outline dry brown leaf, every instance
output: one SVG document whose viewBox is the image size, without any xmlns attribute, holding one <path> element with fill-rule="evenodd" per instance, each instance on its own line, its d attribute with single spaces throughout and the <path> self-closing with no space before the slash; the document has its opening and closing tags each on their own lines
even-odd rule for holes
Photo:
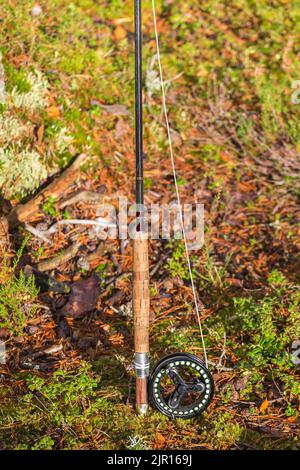
<svg viewBox="0 0 300 470">
<path fill-rule="evenodd" d="M 58 118 L 60 115 L 60 111 L 58 107 L 54 105 L 47 108 L 47 113 L 49 117 L 54 118 Z"/>
<path fill-rule="evenodd" d="M 109 105 L 102 104 L 100 101 L 96 100 L 91 100 L 91 105 L 95 106 L 96 105 L 100 106 L 102 108 L 108 113 L 115 116 L 124 116 L 129 115 L 129 112 L 124 105 L 117 104 Z"/>
<path fill-rule="evenodd" d="M 124 337 L 123 335 L 119 333 L 115 333 L 115 334 L 110 335 L 109 339 L 111 344 L 116 345 L 123 345 L 124 343 Z"/>
<path fill-rule="evenodd" d="M 124 27 L 120 26 L 122 25 L 117 25 L 117 26 L 114 32 L 114 39 L 118 41 L 119 40 L 121 40 L 127 37 L 127 32 Z"/>
<path fill-rule="evenodd" d="M 115 130 L 115 134 L 116 138 L 121 138 L 128 133 L 129 129 L 129 127 L 127 123 L 121 118 L 119 119 L 118 119 Z"/>
<path fill-rule="evenodd" d="M 74 318 L 78 318 L 91 311 L 96 307 L 99 295 L 100 295 L 100 283 L 99 279 L 95 276 L 88 277 L 90 278 L 80 280 L 80 281 L 73 283 L 71 293 L 67 302 L 59 311 L 60 314 L 66 316 L 70 316 Z"/>
<path fill-rule="evenodd" d="M 156 444 L 161 445 L 163 445 L 164 444 L 166 439 L 165 438 L 161 433 L 157 432 L 156 431 L 155 438 Z"/>
<path fill-rule="evenodd" d="M 264 412 L 269 406 L 269 403 L 267 399 L 266 398 L 260 406 L 259 410 L 260 412 Z"/>
<path fill-rule="evenodd" d="M 37 138 L 38 136 L 37 143 L 39 145 L 41 145 L 43 139 L 44 129 L 44 125 L 42 124 L 39 128 L 37 132 Z"/>
<path fill-rule="evenodd" d="M 226 281 L 232 285 L 238 287 L 242 287 L 243 283 L 244 282 L 240 280 L 235 278 L 226 278 Z"/>
</svg>

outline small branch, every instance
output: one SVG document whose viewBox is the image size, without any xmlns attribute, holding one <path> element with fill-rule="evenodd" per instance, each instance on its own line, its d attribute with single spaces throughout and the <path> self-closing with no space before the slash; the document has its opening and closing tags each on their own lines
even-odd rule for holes
<svg viewBox="0 0 300 470">
<path fill-rule="evenodd" d="M 0 217 L 0 258 L 2 257 L 5 251 L 5 250 L 9 244 L 8 227 L 8 223 L 5 217 Z"/>
<path fill-rule="evenodd" d="M 169 255 L 170 254 L 166 254 L 162 256 L 161 257 L 157 263 L 155 265 L 150 272 L 150 277 L 153 277 L 162 266 L 165 262 Z"/>
<path fill-rule="evenodd" d="M 104 194 L 91 191 L 89 191 L 83 190 L 85 191 L 80 191 L 77 193 L 73 195 L 64 201 L 59 205 L 60 209 L 63 209 L 68 206 L 75 204 L 79 202 L 88 202 L 102 204 L 104 200 Z"/>
<path fill-rule="evenodd" d="M 81 225 L 96 226 L 100 228 L 115 228 L 115 224 L 108 222 L 106 219 L 98 218 L 96 220 L 84 219 L 77 219 L 61 220 L 52 225 L 48 230 L 42 231 L 28 224 L 24 224 L 24 228 L 31 233 L 45 242 L 51 244 L 52 240 L 48 236 L 54 233 L 57 233 L 59 226 L 70 225 Z"/>
<path fill-rule="evenodd" d="M 226 331 L 224 331 L 224 335 L 223 346 L 221 354 L 218 361 L 217 368 L 222 367 L 222 361 L 225 356 L 226 358 Z"/>
<path fill-rule="evenodd" d="M 42 261 L 41 262 L 37 264 L 37 269 L 42 272 L 46 271 L 50 271 L 56 269 L 57 267 L 73 258 L 78 252 L 80 247 L 80 243 L 76 242 L 67 248 L 60 254 L 46 260 Z"/>
<path fill-rule="evenodd" d="M 58 178 L 57 178 L 28 202 L 24 204 L 20 204 L 13 208 L 11 212 L 8 214 L 7 219 L 10 229 L 15 228 L 19 224 L 31 219 L 33 217 L 37 215 L 40 207 L 48 197 L 58 198 L 72 184 L 76 181 L 76 177 L 78 172 L 87 159 L 87 155 L 81 153 L 70 166 L 62 172 Z"/>
<path fill-rule="evenodd" d="M 233 368 L 223 367 L 225 366 L 220 366 L 220 365 L 215 363 L 215 362 L 208 360 L 208 364 L 212 365 L 214 367 L 218 370 L 228 372 L 230 372 L 234 370 Z"/>
<path fill-rule="evenodd" d="M 99 260 L 105 253 L 108 249 L 109 251 L 109 246 L 107 246 L 102 242 L 100 242 L 95 251 L 86 255 L 86 257 L 85 257 L 88 263 L 92 263 Z"/>
<path fill-rule="evenodd" d="M 97 220 L 83 219 L 75 219 L 61 220 L 51 226 L 48 230 L 44 232 L 47 236 L 49 234 L 56 233 L 57 231 L 57 227 L 65 225 L 84 225 L 97 226 L 103 228 L 114 228 L 116 224 L 108 222 L 106 219 L 100 218 L 95 219 Z"/>
<path fill-rule="evenodd" d="M 30 360 L 33 360 L 43 356 L 44 355 L 50 355 L 55 354 L 63 350 L 63 344 L 61 343 L 57 343 L 59 344 L 55 344 L 45 349 L 34 353 L 30 355 Z"/>
<path fill-rule="evenodd" d="M 44 231 L 39 230 L 36 228 L 26 223 L 25 222 L 24 227 L 25 229 L 33 235 L 45 242 L 51 244 L 52 242 L 50 238 L 48 238 Z"/>
</svg>

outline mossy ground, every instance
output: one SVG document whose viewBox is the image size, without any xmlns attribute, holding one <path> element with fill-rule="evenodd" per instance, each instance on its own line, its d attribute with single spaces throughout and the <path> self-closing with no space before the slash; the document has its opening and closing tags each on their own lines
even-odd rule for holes
<svg viewBox="0 0 300 470">
<path fill-rule="evenodd" d="M 205 204 L 206 231 L 204 248 L 193 255 L 194 277 L 204 308 L 206 342 L 217 386 L 215 401 L 205 415 L 194 421 L 171 421 L 154 411 L 144 419 L 136 416 L 133 407 L 132 318 L 109 310 L 101 313 L 112 292 L 108 289 L 97 312 L 90 319 L 77 321 L 73 327 L 88 332 L 90 340 L 99 328 L 101 346 L 65 345 L 64 352 L 50 370 L 24 371 L 17 361 L 22 349 L 29 354 L 46 341 L 47 345 L 57 340 L 54 320 L 41 315 L 34 320 L 41 328 L 32 338 L 25 329 L 22 343 L 8 340 L 14 358 L 2 369 L 0 419 L 1 449 L 138 449 L 151 448 L 186 449 L 299 448 L 299 375 L 291 354 L 293 341 L 300 340 L 299 307 L 299 222 L 297 204 L 299 196 L 300 104 L 293 104 L 294 83 L 299 77 L 299 54 L 300 4 L 285 0 L 252 2 L 248 0 L 169 1 L 157 0 L 162 57 L 182 195 L 187 202 L 196 199 Z M 17 158 L 22 148 L 39 157 L 40 166 L 34 173 L 26 165 L 22 179 L 0 180 L 3 195 L 15 201 L 30 196 L 45 176 L 64 166 L 78 153 L 84 152 L 101 162 L 101 169 L 87 169 L 84 178 L 92 187 L 105 183 L 110 192 L 126 188 L 132 197 L 134 168 L 133 1 L 52 0 L 38 2 L 42 10 L 38 16 L 31 14 L 35 1 L 1 1 L 1 47 L 6 96 L 0 107 L 4 117 L 0 137 L 5 153 L 0 159 Z M 187 288 L 184 254 L 180 244 L 155 244 L 151 248 L 151 261 L 154 265 L 164 249 L 169 259 L 152 281 L 152 310 L 156 317 L 151 330 L 152 361 L 169 351 L 186 350 L 201 355 L 201 344 L 195 320 L 191 313 L 191 295 Z M 174 198 L 165 131 L 161 123 L 161 100 L 156 84 L 157 70 L 150 0 L 143 2 L 145 97 L 146 195 L 160 194 L 167 200 Z M 53 252 L 30 239 L 27 251 L 35 259 L 47 258 Z M 96 270 L 103 272 L 103 286 L 112 269 L 112 261 L 104 258 Z M 54 201 L 46 201 L 43 209 L 45 217 L 60 217 Z M 126 294 L 123 303 L 130 302 L 130 280 L 124 280 L 118 286 Z M 126 111 L 117 116 L 100 105 L 123 105 Z M 68 263 L 59 276 L 74 279 L 74 266 Z M 126 253 L 118 262 L 128 271 L 130 254 Z M 65 241 L 56 241 L 56 249 L 62 249 Z M 29 80 L 36 76 L 36 87 Z"/>
</svg>

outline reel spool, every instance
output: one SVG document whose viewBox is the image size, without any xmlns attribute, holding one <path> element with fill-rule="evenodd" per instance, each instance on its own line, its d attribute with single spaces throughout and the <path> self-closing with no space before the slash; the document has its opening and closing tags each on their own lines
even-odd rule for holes
<svg viewBox="0 0 300 470">
<path fill-rule="evenodd" d="M 213 397 L 214 389 L 214 382 L 211 374 L 203 362 L 194 355 L 185 353 L 174 353 L 164 358 L 156 364 L 149 379 L 148 386 L 148 391 L 151 403 L 158 410 L 162 413 L 171 418 L 180 418 L 187 419 L 197 416 L 207 409 Z"/>
</svg>

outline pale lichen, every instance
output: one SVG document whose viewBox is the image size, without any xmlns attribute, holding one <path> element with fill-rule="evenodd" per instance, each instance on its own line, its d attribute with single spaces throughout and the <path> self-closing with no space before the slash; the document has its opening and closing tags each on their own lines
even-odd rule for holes
<svg viewBox="0 0 300 470">
<path fill-rule="evenodd" d="M 36 189 L 47 176 L 47 171 L 45 166 L 41 159 L 40 155 L 35 151 L 28 149 L 18 150 L 17 148 L 3 149 L 0 149 L 0 190 L 7 198 L 18 197 L 23 197 Z"/>
<path fill-rule="evenodd" d="M 15 86 L 11 92 L 5 92 L 4 70 L 0 66 L 0 72 L 3 72 L 0 78 L 0 90 L 5 99 L 6 110 L 0 114 L 0 190 L 5 197 L 9 198 L 26 196 L 35 190 L 47 176 L 47 171 L 46 166 L 41 157 L 35 150 L 32 150 L 27 138 L 32 125 L 30 120 L 25 125 L 17 116 L 17 108 L 21 108 L 27 111 L 32 112 L 43 109 L 47 104 L 48 82 L 39 71 L 29 72 L 26 77 L 26 81 L 29 87 L 27 91 L 22 92 Z"/>
<path fill-rule="evenodd" d="M 36 111 L 44 108 L 47 104 L 47 97 L 48 83 L 45 77 L 38 71 L 30 72 L 27 77 L 27 82 L 30 87 L 30 90 L 25 92 L 20 92 L 15 86 L 10 94 L 10 98 L 13 105 L 17 108 L 23 108 L 32 111 Z"/>
<path fill-rule="evenodd" d="M 159 74 L 157 70 L 157 54 L 155 54 L 151 59 L 148 64 L 148 66 L 146 72 L 146 87 L 148 94 L 149 97 L 156 93 L 159 93 L 161 89 L 161 83 Z"/>
<path fill-rule="evenodd" d="M 2 59 L 2 54 L 0 50 L 0 104 L 4 104 L 6 101 L 6 94 L 5 81 L 5 77 L 3 64 Z"/>
<path fill-rule="evenodd" d="M 59 130 L 55 135 L 55 139 L 56 147 L 57 151 L 61 154 L 65 152 L 69 147 L 72 143 L 74 139 L 73 138 L 69 133 L 67 128 L 63 127 L 59 129 Z"/>
<path fill-rule="evenodd" d="M 10 112 L 5 112 L 0 115 L 0 143 L 2 147 L 6 147 L 14 143 L 18 140 L 25 134 L 26 130 L 26 126 L 18 119 L 12 116 Z"/>
</svg>

